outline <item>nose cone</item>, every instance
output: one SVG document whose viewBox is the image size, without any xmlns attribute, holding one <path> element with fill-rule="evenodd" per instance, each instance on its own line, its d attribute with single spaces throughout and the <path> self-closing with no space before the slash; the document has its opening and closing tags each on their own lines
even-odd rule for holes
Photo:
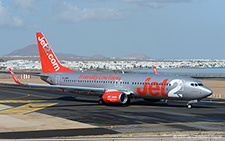
<svg viewBox="0 0 225 141">
<path fill-rule="evenodd" d="M 207 87 L 205 88 L 204 89 L 202 94 L 206 97 L 207 97 L 213 94 L 213 91 Z"/>
</svg>

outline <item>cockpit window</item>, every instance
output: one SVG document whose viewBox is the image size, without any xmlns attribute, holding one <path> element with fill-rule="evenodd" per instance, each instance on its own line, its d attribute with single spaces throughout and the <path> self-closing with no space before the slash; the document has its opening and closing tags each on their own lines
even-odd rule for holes
<svg viewBox="0 0 225 141">
<path fill-rule="evenodd" d="M 198 83 L 198 86 L 203 86 L 203 84 L 202 83 Z"/>
<path fill-rule="evenodd" d="M 201 83 L 191 83 L 191 86 L 195 87 L 199 86 L 203 86 L 203 84 Z"/>
</svg>

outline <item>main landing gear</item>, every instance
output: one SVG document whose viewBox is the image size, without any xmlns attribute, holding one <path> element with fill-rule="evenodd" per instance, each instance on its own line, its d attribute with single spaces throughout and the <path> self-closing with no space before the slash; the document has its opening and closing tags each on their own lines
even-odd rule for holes
<svg viewBox="0 0 225 141">
<path fill-rule="evenodd" d="M 98 104 L 100 105 L 104 105 L 106 103 L 102 100 L 104 99 L 99 99 Z"/>
</svg>

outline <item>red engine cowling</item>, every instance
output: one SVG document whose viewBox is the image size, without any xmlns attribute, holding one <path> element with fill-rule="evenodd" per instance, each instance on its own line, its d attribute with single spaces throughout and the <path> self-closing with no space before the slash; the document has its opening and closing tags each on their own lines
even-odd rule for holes
<svg viewBox="0 0 225 141">
<path fill-rule="evenodd" d="M 120 91 L 112 91 L 110 92 L 106 92 L 104 93 L 102 98 L 105 103 L 113 103 L 126 104 L 128 101 L 128 96 L 124 93 Z"/>
</svg>

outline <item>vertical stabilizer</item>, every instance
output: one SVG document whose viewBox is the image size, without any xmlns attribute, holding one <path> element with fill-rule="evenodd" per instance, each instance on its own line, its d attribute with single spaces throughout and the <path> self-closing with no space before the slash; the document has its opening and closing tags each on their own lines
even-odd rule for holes
<svg viewBox="0 0 225 141">
<path fill-rule="evenodd" d="M 65 72 L 76 72 L 72 70 L 61 65 L 58 60 L 50 46 L 44 36 L 41 32 L 38 32 L 36 33 L 38 46 L 40 57 L 42 68 L 42 72 L 44 73 L 48 73 Z"/>
</svg>

